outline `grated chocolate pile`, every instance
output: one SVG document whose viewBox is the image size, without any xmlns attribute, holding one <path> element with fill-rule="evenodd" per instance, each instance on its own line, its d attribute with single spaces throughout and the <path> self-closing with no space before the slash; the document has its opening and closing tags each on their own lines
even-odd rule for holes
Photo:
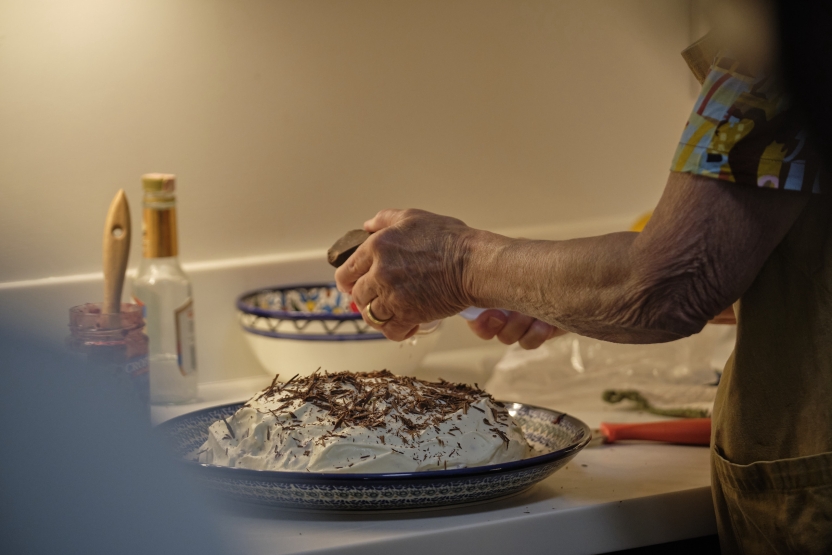
<svg viewBox="0 0 832 555">
<path fill-rule="evenodd" d="M 309 403 L 326 412 L 334 421 L 331 432 L 319 440 L 323 445 L 328 437 L 340 437 L 335 433 L 339 428 L 360 427 L 371 430 L 385 428 L 390 419 L 403 425 L 395 430 L 386 430 L 407 441 L 402 432 L 412 437 L 432 426 L 439 433 L 439 425 L 460 411 L 466 415 L 471 408 L 483 412 L 475 403 L 484 399 L 490 400 L 498 409 L 492 412 L 495 423 L 483 418 L 484 423 L 509 446 L 509 438 L 497 426 L 507 427 L 510 417 L 504 405 L 479 388 L 445 381 L 430 382 L 405 376 L 397 376 L 386 370 L 367 373 L 339 372 L 333 373 L 319 371 L 301 379 L 296 375 L 284 384 L 279 384 L 278 375 L 256 400 L 279 398 L 282 404 L 276 408 L 267 410 L 279 419 L 280 412 L 300 402 Z M 294 421 L 295 417 L 289 410 L 288 414 Z M 291 424 L 283 429 L 292 430 Z M 251 401 L 244 406 L 251 407 Z"/>
</svg>

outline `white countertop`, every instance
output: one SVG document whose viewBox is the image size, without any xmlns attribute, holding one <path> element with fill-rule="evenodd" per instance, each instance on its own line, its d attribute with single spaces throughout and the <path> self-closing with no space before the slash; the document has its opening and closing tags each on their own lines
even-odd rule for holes
<svg viewBox="0 0 832 555">
<path fill-rule="evenodd" d="M 717 532 L 711 500 L 707 448 L 631 442 L 584 449 L 567 466 L 523 493 L 504 499 L 456 508 L 371 514 L 281 510 L 245 505 L 226 505 L 222 522 L 233 545 L 245 553 L 278 555 L 308 553 L 394 553 L 398 555 L 456 553 L 500 554 L 522 552 L 526 554 L 567 554 L 600 553 L 712 534 Z M 622 422 L 656 420 L 650 415 L 602 403 L 599 390 L 587 388 L 562 394 L 553 407 L 550 395 L 524 394 L 524 399 L 506 398 L 497 391 L 490 391 L 498 399 L 536 404 L 567 412 L 596 428 L 601 421 Z M 419 377 L 484 383 L 504 347 L 489 344 L 481 348 L 436 353 L 427 358 Z M 209 406 L 246 399 L 271 380 L 267 376 L 201 385 L 199 403 L 173 407 L 153 407 L 154 422 Z"/>
</svg>

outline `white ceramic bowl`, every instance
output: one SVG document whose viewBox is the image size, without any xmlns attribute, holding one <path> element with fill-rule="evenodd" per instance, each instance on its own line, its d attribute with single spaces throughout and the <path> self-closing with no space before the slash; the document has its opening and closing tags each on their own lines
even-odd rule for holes
<svg viewBox="0 0 832 555">
<path fill-rule="evenodd" d="M 319 368 L 331 372 L 346 370 L 363 372 L 385 369 L 400 375 L 412 374 L 422 360 L 434 347 L 439 336 L 439 330 L 401 342 L 391 341 L 365 323 L 349 295 L 340 293 L 332 283 L 313 283 L 261 289 L 243 294 L 237 299 L 240 320 L 246 339 L 260 362 L 271 373 L 280 374 L 282 382 L 297 374 L 305 377 Z"/>
</svg>

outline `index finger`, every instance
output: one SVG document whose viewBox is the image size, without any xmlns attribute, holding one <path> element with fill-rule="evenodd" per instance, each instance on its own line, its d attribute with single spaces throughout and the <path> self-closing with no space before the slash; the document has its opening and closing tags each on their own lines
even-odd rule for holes
<svg viewBox="0 0 832 555">
<path fill-rule="evenodd" d="M 358 248 L 347 260 L 347 261 L 336 270 L 335 275 L 336 285 L 339 291 L 351 294 L 354 286 L 357 281 L 371 269 L 373 262 L 372 250 L 370 246 L 372 237 L 358 247 Z"/>
<path fill-rule="evenodd" d="M 368 232 L 373 233 L 397 223 L 403 217 L 404 210 L 398 209 L 384 209 L 379 212 L 371 219 L 364 223 L 364 229 Z"/>
</svg>

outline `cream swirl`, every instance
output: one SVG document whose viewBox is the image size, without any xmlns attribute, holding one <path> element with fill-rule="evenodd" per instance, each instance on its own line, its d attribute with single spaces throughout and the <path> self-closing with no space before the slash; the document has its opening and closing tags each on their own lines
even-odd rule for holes
<svg viewBox="0 0 832 555">
<path fill-rule="evenodd" d="M 276 377 L 272 385 L 256 395 L 232 416 L 211 424 L 208 439 L 198 452 L 199 462 L 250 469 L 322 472 L 381 473 L 425 471 L 479 466 L 523 459 L 530 450 L 521 430 L 503 405 L 478 388 L 446 382 L 427 382 L 382 371 L 371 373 L 318 373 L 279 385 Z"/>
</svg>

